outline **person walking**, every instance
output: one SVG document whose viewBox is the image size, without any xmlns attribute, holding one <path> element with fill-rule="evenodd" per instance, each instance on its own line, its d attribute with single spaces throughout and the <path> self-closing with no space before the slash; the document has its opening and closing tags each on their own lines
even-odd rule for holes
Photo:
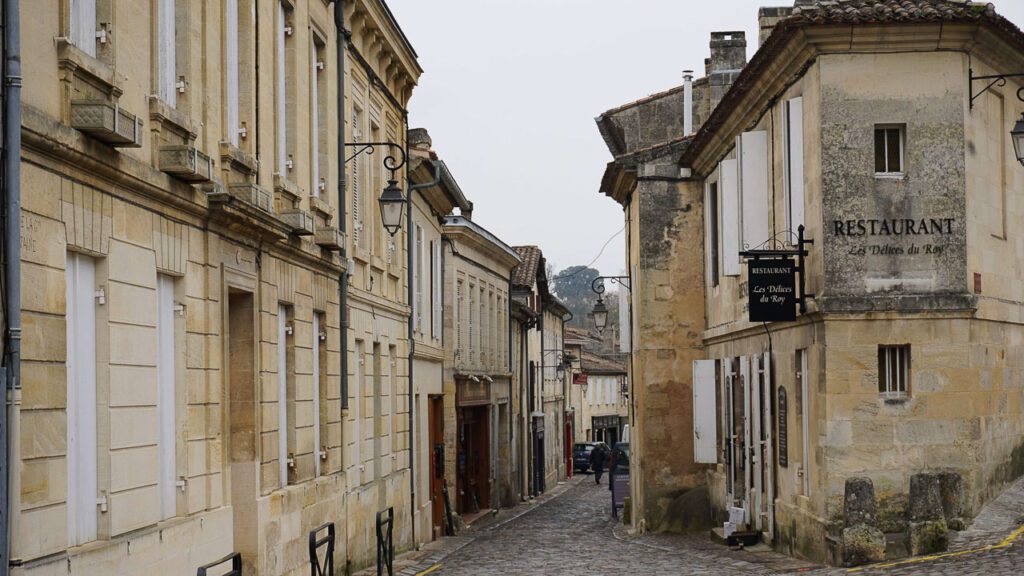
<svg viewBox="0 0 1024 576">
<path fill-rule="evenodd" d="M 600 480 L 603 473 L 606 456 L 604 449 L 601 445 L 595 445 L 590 454 L 590 463 L 595 476 L 595 482 L 600 485 Z"/>
</svg>

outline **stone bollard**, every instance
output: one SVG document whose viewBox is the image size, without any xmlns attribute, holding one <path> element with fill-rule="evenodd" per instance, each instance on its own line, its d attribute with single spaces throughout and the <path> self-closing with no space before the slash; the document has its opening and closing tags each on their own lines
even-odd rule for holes
<svg viewBox="0 0 1024 576">
<path fill-rule="evenodd" d="M 966 526 L 966 522 L 963 518 L 963 509 L 964 489 L 962 477 L 960 473 L 948 471 L 938 474 L 940 486 L 943 514 L 949 530 L 963 530 Z"/>
<path fill-rule="evenodd" d="M 845 484 L 844 507 L 844 521 L 842 555 L 844 566 L 856 566 L 885 560 L 885 538 L 883 533 L 874 526 L 877 513 L 877 506 L 874 495 L 873 484 L 870 478 L 859 477 L 847 479 Z"/>
<path fill-rule="evenodd" d="M 948 546 L 948 529 L 945 519 L 941 495 L 941 484 L 937 473 L 918 473 L 911 476 L 909 503 L 910 520 L 908 524 L 908 547 L 912 556 L 945 551 Z"/>
</svg>

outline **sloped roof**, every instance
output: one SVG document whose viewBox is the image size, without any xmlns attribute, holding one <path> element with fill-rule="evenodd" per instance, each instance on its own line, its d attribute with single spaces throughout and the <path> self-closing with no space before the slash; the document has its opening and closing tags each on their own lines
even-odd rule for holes
<svg viewBox="0 0 1024 576">
<path fill-rule="evenodd" d="M 995 8 L 991 3 L 973 2 L 965 0 L 821 0 L 799 6 L 794 11 L 794 19 L 820 24 L 873 23 L 892 22 L 922 22 L 976 20 L 995 16 Z"/>
<path fill-rule="evenodd" d="M 809 2 L 800 2 L 794 9 L 793 15 L 781 21 L 744 69 L 695 136 L 693 142 L 683 151 L 680 164 L 686 166 L 706 146 L 728 117 L 774 60 L 779 57 L 792 37 L 802 28 L 817 25 L 894 24 L 977 23 L 988 26 L 1007 42 L 1024 52 L 1024 33 L 1007 19 L 997 14 L 993 4 L 963 0 L 818 0 Z"/>
<path fill-rule="evenodd" d="M 584 351 L 581 354 L 581 367 L 584 373 L 602 373 L 627 374 L 626 368 L 623 364 L 595 354 Z"/>
<path fill-rule="evenodd" d="M 513 248 L 520 255 L 522 262 L 513 269 L 511 273 L 511 278 L 513 287 L 532 288 L 537 276 L 537 270 L 543 259 L 542 252 L 538 246 L 518 246 Z"/>
<path fill-rule="evenodd" d="M 601 337 L 592 333 L 588 330 L 571 326 L 565 326 L 566 340 L 574 339 L 579 340 L 587 340 L 595 342 L 601 342 L 603 341 Z"/>
</svg>

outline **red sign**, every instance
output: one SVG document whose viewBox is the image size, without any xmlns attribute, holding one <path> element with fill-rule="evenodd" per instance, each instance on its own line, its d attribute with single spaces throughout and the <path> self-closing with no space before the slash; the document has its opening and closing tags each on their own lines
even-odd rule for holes
<svg viewBox="0 0 1024 576">
<path fill-rule="evenodd" d="M 588 383 L 586 374 L 573 374 L 573 384 L 586 385 Z"/>
</svg>

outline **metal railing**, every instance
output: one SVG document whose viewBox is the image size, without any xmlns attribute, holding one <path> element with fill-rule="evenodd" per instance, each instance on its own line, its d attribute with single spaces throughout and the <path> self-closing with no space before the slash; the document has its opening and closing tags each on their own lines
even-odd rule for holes
<svg viewBox="0 0 1024 576">
<path fill-rule="evenodd" d="M 229 562 L 231 563 L 231 570 L 228 572 L 223 574 L 222 576 L 242 576 L 242 563 L 241 554 L 237 552 L 234 552 L 216 561 L 198 568 L 197 572 L 197 576 L 207 576 L 208 570 Z"/>
<path fill-rule="evenodd" d="M 393 506 L 386 509 L 377 513 L 376 518 L 377 548 L 377 575 L 382 576 L 385 566 L 388 576 L 393 576 L 393 560 L 394 552 L 392 536 L 393 532 L 394 516 Z"/>
<path fill-rule="evenodd" d="M 311 567 L 311 576 L 334 576 L 335 526 L 333 522 L 329 522 L 315 529 L 309 533 L 309 552 Z M 321 548 L 326 548 L 323 563 L 321 565 L 319 550 Z M 327 534 L 320 538 L 316 536 L 325 530 Z"/>
</svg>

